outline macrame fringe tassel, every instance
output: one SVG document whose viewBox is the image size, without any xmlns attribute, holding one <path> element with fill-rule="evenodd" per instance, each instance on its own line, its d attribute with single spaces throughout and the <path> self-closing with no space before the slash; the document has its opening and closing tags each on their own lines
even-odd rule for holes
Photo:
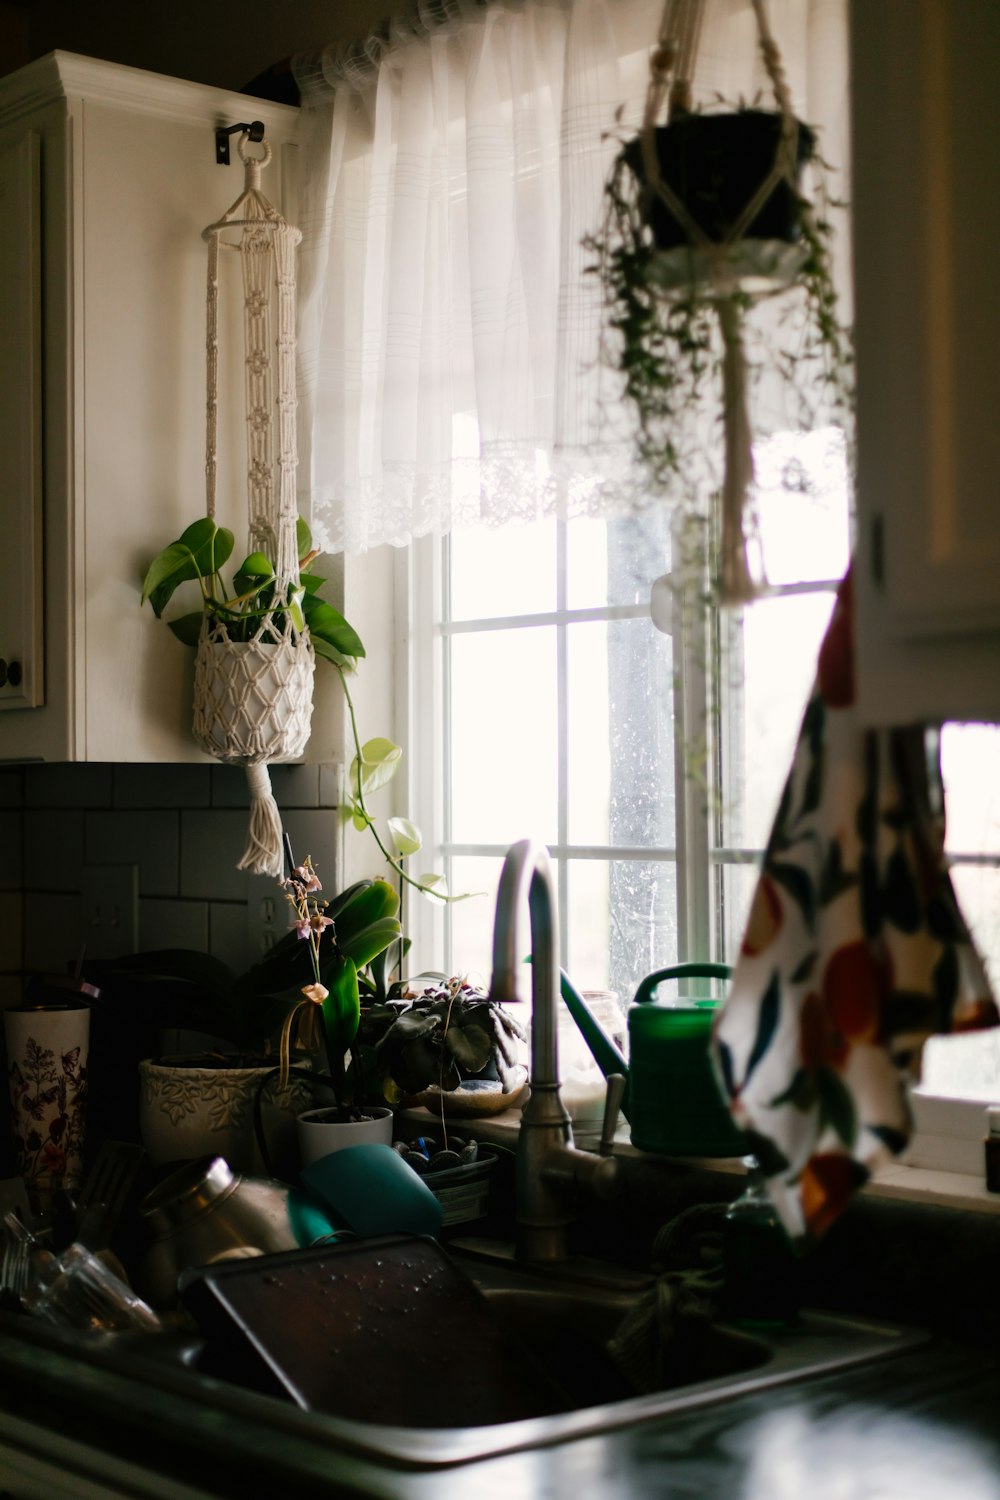
<svg viewBox="0 0 1000 1500">
<path fill-rule="evenodd" d="M 738 606 L 752 601 L 760 591 L 751 574 L 747 555 L 746 524 L 750 493 L 754 479 L 752 436 L 747 403 L 747 371 L 743 345 L 740 309 L 732 297 L 724 296 L 715 303 L 724 347 L 723 372 L 725 463 L 722 494 L 719 574 L 720 603 L 729 606 Z"/>
<path fill-rule="evenodd" d="M 268 875 L 279 879 L 283 872 L 283 855 L 282 826 L 279 811 L 271 790 L 267 762 L 246 766 L 246 774 L 250 797 L 250 811 L 246 847 L 237 867 L 255 874 Z"/>
</svg>

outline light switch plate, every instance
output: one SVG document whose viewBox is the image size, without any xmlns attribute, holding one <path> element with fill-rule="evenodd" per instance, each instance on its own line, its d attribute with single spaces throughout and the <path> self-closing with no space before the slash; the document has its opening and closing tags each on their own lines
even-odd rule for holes
<svg viewBox="0 0 1000 1500">
<path fill-rule="evenodd" d="M 138 864 L 93 864 L 83 866 L 81 900 L 84 939 L 88 958 L 99 959 L 114 958 L 137 952 L 138 920 Z"/>
</svg>

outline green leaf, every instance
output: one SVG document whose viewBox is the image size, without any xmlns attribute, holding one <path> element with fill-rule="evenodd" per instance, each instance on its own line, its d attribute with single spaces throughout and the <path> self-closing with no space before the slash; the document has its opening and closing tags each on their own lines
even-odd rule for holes
<svg viewBox="0 0 1000 1500">
<path fill-rule="evenodd" d="M 313 594 L 317 593 L 322 586 L 328 581 L 326 578 L 311 572 L 302 572 L 300 575 L 300 582 L 306 592 Z"/>
<path fill-rule="evenodd" d="M 386 821 L 397 851 L 403 857 L 411 855 L 419 850 L 422 846 L 422 835 L 420 829 L 409 820 L 403 817 L 391 817 Z"/>
<path fill-rule="evenodd" d="M 328 1060 L 334 1077 L 340 1079 L 343 1073 L 344 1057 L 356 1035 L 360 1017 L 360 1002 L 356 967 L 350 957 L 345 956 L 337 959 L 324 979 L 328 994 L 322 1005 L 323 1026 L 326 1042 Z"/>
<path fill-rule="evenodd" d="M 384 737 L 375 737 L 361 746 L 360 783 L 359 789 L 359 764 L 357 755 L 352 761 L 349 769 L 348 784 L 353 795 L 366 797 L 386 785 L 395 774 L 402 756 L 402 748 Z"/>
<path fill-rule="evenodd" d="M 170 630 L 187 646 L 196 647 L 198 643 L 204 618 L 204 611 L 198 611 L 177 618 L 168 622 Z"/>
<path fill-rule="evenodd" d="M 244 575 L 250 578 L 269 578 L 274 576 L 275 570 L 271 560 L 262 551 L 257 551 L 248 555 L 240 567 L 237 576 Z"/>
<path fill-rule="evenodd" d="M 310 528 L 303 518 L 298 516 L 296 526 L 296 541 L 298 557 L 301 561 L 313 548 L 313 541 Z"/>
<path fill-rule="evenodd" d="M 341 946 L 373 923 L 397 915 L 399 908 L 399 895 L 389 882 L 379 879 L 359 883 L 347 893 L 347 899 L 341 902 L 333 901 L 325 912 L 335 923 L 337 943 Z"/>
<path fill-rule="evenodd" d="M 303 597 L 302 604 L 311 635 L 325 642 L 344 655 L 354 657 L 364 657 L 366 653 L 362 642 L 354 629 L 339 612 L 313 592 L 307 590 Z"/>
<path fill-rule="evenodd" d="M 445 1046 L 460 1067 L 468 1072 L 479 1073 L 487 1066 L 492 1055 L 493 1045 L 493 1036 L 481 1027 L 466 1021 L 465 1024 L 449 1026 L 444 1038 Z"/>
<path fill-rule="evenodd" d="M 158 616 L 179 584 L 192 579 L 209 577 L 220 569 L 230 556 L 233 545 L 233 534 L 224 528 L 218 528 L 212 518 L 204 517 L 189 526 L 178 540 L 162 551 L 149 566 L 142 586 L 142 602 L 151 599 Z"/>
<path fill-rule="evenodd" d="M 356 670 L 357 662 L 356 658 L 342 653 L 322 639 L 311 634 L 312 645 L 317 656 L 328 660 L 334 663 L 345 671 L 352 672 Z M 304 611 L 305 624 L 308 624 L 308 611 Z"/>
<path fill-rule="evenodd" d="M 200 576 L 193 556 L 189 548 L 180 542 L 174 542 L 154 558 L 147 571 L 142 586 L 142 603 L 155 594 L 161 609 L 166 604 L 177 586 L 182 582 Z"/>
<path fill-rule="evenodd" d="M 348 939 L 338 938 L 338 947 L 349 957 L 353 959 L 358 968 L 364 967 L 373 958 L 401 935 L 402 927 L 395 917 L 384 917 L 353 934 Z"/>
</svg>

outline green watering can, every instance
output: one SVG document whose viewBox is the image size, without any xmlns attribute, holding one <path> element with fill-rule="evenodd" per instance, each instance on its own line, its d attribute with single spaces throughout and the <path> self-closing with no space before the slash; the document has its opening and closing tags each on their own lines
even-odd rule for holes
<svg viewBox="0 0 1000 1500">
<path fill-rule="evenodd" d="M 564 971 L 560 971 L 562 996 L 603 1074 L 622 1073 L 627 1083 L 622 1110 L 630 1124 L 632 1143 L 641 1149 L 670 1155 L 716 1157 L 744 1155 L 747 1149 L 744 1134 L 734 1125 L 716 1079 L 709 1051 L 709 1039 L 717 1001 L 685 998 L 660 1002 L 653 999 L 658 985 L 668 979 L 729 978 L 732 970 L 725 964 L 692 961 L 657 970 L 642 981 L 627 1016 L 631 1065 L 606 1033 Z"/>
</svg>

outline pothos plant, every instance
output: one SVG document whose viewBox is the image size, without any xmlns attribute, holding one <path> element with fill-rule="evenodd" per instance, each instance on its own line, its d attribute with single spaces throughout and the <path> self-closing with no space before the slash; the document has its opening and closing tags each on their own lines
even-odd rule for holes
<svg viewBox="0 0 1000 1500">
<path fill-rule="evenodd" d="M 748 492 L 754 479 L 747 402 L 760 382 L 768 382 L 770 400 L 779 395 L 790 427 L 840 426 L 849 436 L 853 403 L 853 352 L 850 331 L 840 318 L 831 257 L 833 231 L 826 185 L 827 165 L 816 152 L 814 131 L 795 122 L 795 166 L 737 240 L 726 240 L 734 215 L 760 185 L 760 175 L 745 189 L 747 132 L 780 140 L 781 116 L 742 105 L 723 114 L 681 111 L 647 143 L 642 136 L 615 135 L 619 147 L 604 186 L 602 223 L 583 243 L 594 256 L 586 271 L 599 279 L 604 295 L 601 359 L 620 374 L 625 401 L 633 416 L 639 480 L 645 491 L 661 497 L 676 511 L 681 559 L 675 573 L 688 585 L 704 554 L 706 526 L 717 542 L 717 520 L 728 485 Z M 656 186 L 670 181 L 668 199 L 683 202 L 683 225 L 669 212 Z M 810 161 L 811 197 L 799 192 L 797 169 Z M 738 584 L 728 602 L 745 602 L 752 589 L 740 597 Z M 744 359 L 744 338 L 753 351 L 752 361 Z"/>
<path fill-rule="evenodd" d="M 392 850 L 381 835 L 368 806 L 368 798 L 392 779 L 401 761 L 402 748 L 381 736 L 362 743 L 347 679 L 366 652 L 360 637 L 342 614 L 320 596 L 327 579 L 312 566 L 320 554 L 303 519 L 297 520 L 300 584 L 288 597 L 275 598 L 275 566 L 265 552 L 255 550 L 238 565 L 228 587 L 222 572 L 233 556 L 234 534 L 207 516 L 196 521 L 150 562 L 142 586 L 142 603 L 148 602 L 159 619 L 182 584 L 197 584 L 201 607 L 167 621 L 170 630 L 186 645 L 196 649 L 204 624 L 222 625 L 230 639 L 242 643 L 254 638 L 265 620 L 272 618 L 279 633 L 287 610 L 297 631 L 307 627 L 316 656 L 332 665 L 340 677 L 350 718 L 354 754 L 348 775 L 347 815 L 359 830 L 369 830 L 382 855 L 407 885 L 442 900 L 449 900 L 441 874 L 427 874 L 415 879 L 404 867 L 404 860 L 418 852 L 423 843 L 419 828 L 404 816 L 387 819 Z"/>
</svg>

